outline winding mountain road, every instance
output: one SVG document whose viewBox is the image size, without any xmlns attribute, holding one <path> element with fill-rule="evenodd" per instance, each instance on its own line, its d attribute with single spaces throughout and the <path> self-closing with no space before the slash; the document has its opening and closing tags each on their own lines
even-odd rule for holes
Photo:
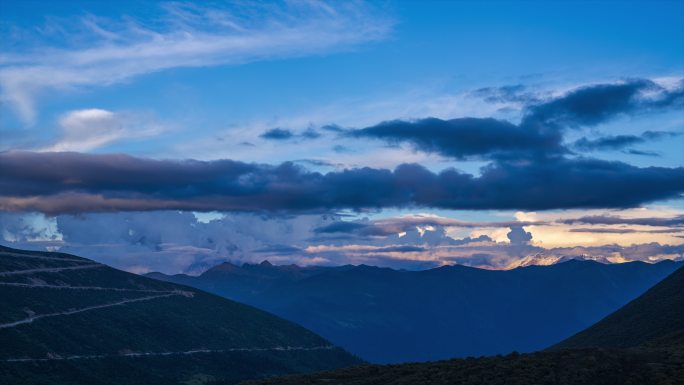
<svg viewBox="0 0 684 385">
<path fill-rule="evenodd" d="M 93 310 L 116 306 L 137 302 L 146 301 L 177 295 L 189 296 L 186 292 L 176 291 L 165 294 L 162 294 L 153 296 L 149 296 L 131 299 L 126 299 L 119 301 L 105 304 L 97 305 L 61 312 L 34 315 L 30 317 L 21 320 L 8 323 L 0 324 L 0 329 L 10 328 L 25 324 L 29 324 L 39 319 L 60 316 L 70 315 Z"/>
<path fill-rule="evenodd" d="M 62 261 L 71 262 L 90 263 L 91 261 L 85 259 L 65 258 L 53 257 L 34 255 L 23 254 L 7 252 L 1 252 L 0 256 L 5 256 L 23 258 L 38 259 L 47 260 Z"/>
<path fill-rule="evenodd" d="M 21 320 L 0 324 L 0 329 L 7 329 L 29 324 L 41 319 L 53 317 L 64 316 L 100 309 L 169 297 L 177 295 L 191 298 L 195 295 L 192 291 L 176 290 L 168 291 L 160 290 L 89 286 L 58 285 L 42 283 L 0 282 L 0 286 L 34 289 L 79 290 L 95 290 L 125 292 L 152 293 L 156 294 L 137 298 L 124 299 L 119 301 L 64 311 L 44 314 L 36 314 Z M 13 358 L 0 360 L 0 362 L 16 362 L 14 363 L 90 359 L 98 359 L 116 357 L 140 357 L 186 355 L 213 353 L 275 351 L 304 351 L 327 350 L 335 348 L 331 345 L 309 347 L 296 346 L 255 347 L 220 349 L 196 349 L 184 351 L 138 352 L 132 352 L 116 354 L 86 355 L 70 355 L 64 356 L 57 354 L 51 354 L 43 358 Z M 36 273 L 47 273 L 104 267 L 104 265 L 97 263 L 90 263 L 73 266 L 30 269 L 0 272 L 0 277 L 31 274 Z M 57 258 L 12 254 L 11 257 L 20 257 L 73 262 L 89 262 L 75 259 Z"/>
<path fill-rule="evenodd" d="M 145 289 L 114 288 L 114 287 L 85 286 L 52 285 L 48 284 L 35 284 L 12 282 L 0 282 L 0 286 L 20 287 L 27 288 L 38 288 L 55 289 L 78 290 L 103 290 L 107 291 L 130 292 L 153 293 L 172 293 L 177 291 L 169 291 Z"/>
<path fill-rule="evenodd" d="M 92 264 L 73 266 L 63 267 L 43 268 L 20 270 L 8 271 L 0 272 L 0 277 L 10 276 L 15 275 L 23 275 L 36 273 L 51 272 L 56 272 L 72 270 L 76 270 L 94 268 L 102 267 L 106 266 L 101 264 L 95 263 L 90 263 Z"/>
<path fill-rule="evenodd" d="M 321 345 L 323 346 L 303 347 L 282 346 L 272 347 L 234 348 L 226 349 L 197 349 L 185 351 L 146 352 L 134 352 L 111 355 L 76 355 L 64 356 L 54 355 L 50 357 L 42 358 L 15 358 L 2 360 L 2 362 L 35 362 L 84 359 L 95 359 L 117 357 L 137 357 L 160 356 L 185 355 L 189 355 L 207 353 L 247 352 L 268 351 L 305 351 L 330 350 L 336 347 L 332 345 Z"/>
</svg>

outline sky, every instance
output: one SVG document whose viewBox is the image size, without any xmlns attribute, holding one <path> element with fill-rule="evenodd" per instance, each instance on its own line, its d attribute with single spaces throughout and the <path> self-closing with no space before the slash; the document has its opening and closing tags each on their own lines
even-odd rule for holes
<svg viewBox="0 0 684 385">
<path fill-rule="evenodd" d="M 8 246 L 71 252 L 134 272 L 199 273 L 220 262 L 325 265 L 366 264 L 419 270 L 454 263 L 490 269 L 506 269 L 528 264 L 547 264 L 578 256 L 608 262 L 684 259 L 684 2 L 680 1 L 476 1 L 427 2 L 397 1 L 169 2 L 35 1 L 0 1 L 0 243 Z"/>
</svg>

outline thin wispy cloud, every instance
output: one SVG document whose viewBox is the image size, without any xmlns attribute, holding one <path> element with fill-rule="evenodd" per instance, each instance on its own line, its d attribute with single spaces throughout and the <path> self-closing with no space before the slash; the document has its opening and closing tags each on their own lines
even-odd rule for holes
<svg viewBox="0 0 684 385">
<path fill-rule="evenodd" d="M 163 125 L 150 117 L 138 114 L 124 113 L 117 113 L 107 110 L 95 108 L 71 111 L 62 115 L 58 123 L 62 132 L 56 142 L 38 150 L 45 151 L 90 151 L 122 140 L 149 137 L 161 133 L 164 129 Z"/>
<path fill-rule="evenodd" d="M 595 139 L 589 139 L 584 137 L 574 142 L 574 146 L 577 150 L 590 152 L 600 150 L 617 150 L 651 141 L 667 139 L 668 138 L 674 138 L 682 134 L 677 132 L 657 131 L 647 131 L 639 135 L 622 135 L 606 136 Z"/>
<path fill-rule="evenodd" d="M 109 85 L 125 81 L 133 77 L 173 68 L 244 64 L 255 61 L 320 54 L 350 48 L 360 44 L 383 39 L 391 32 L 393 20 L 368 5 L 359 2 L 331 3 L 316 1 L 303 1 L 264 5 L 249 3 L 213 8 L 192 4 L 173 3 L 164 5 L 164 16 L 156 23 L 143 24 L 126 18 L 123 22 L 89 16 L 81 17 L 76 23 L 81 23 L 77 34 L 66 33 L 64 44 L 58 45 L 53 42 L 32 45 L 30 50 L 9 53 L 0 57 L 0 83 L 2 101 L 13 106 L 25 121 L 30 122 L 35 118 L 35 99 L 40 92 L 49 89 L 65 90 Z"/>
</svg>

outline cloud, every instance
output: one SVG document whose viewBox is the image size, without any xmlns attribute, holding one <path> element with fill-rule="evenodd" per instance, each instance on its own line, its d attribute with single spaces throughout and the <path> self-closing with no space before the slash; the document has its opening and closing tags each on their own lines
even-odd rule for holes
<svg viewBox="0 0 684 385">
<path fill-rule="evenodd" d="M 522 226 L 512 226 L 507 236 L 511 244 L 521 245 L 529 243 L 533 238 L 531 233 L 524 230 Z"/>
<path fill-rule="evenodd" d="M 61 240 L 61 235 L 57 230 L 57 225 L 54 220 L 51 220 L 42 215 L 35 213 L 0 213 L 0 239 L 4 239 L 8 241 L 15 242 L 50 241 L 56 241 Z"/>
<path fill-rule="evenodd" d="M 296 159 L 298 160 L 293 160 L 294 163 L 301 163 L 317 167 L 342 167 L 342 165 L 333 163 L 326 160 L 318 159 Z"/>
<path fill-rule="evenodd" d="M 462 118 L 447 120 L 443 120 L 435 118 L 428 118 L 414 121 L 390 121 L 355 131 L 351 131 L 351 135 L 357 137 L 369 137 L 384 140 L 391 143 L 409 142 L 418 150 L 430 153 L 436 153 L 456 159 L 501 157 L 525 157 L 548 153 L 559 154 L 565 151 L 561 143 L 562 136 L 557 132 L 551 131 L 532 130 L 527 127 L 515 125 L 506 121 L 489 118 Z"/>
<path fill-rule="evenodd" d="M 489 87 L 481 88 L 471 92 L 472 96 L 481 98 L 490 103 L 519 103 L 524 105 L 540 101 L 541 95 L 534 92 L 528 91 L 526 86 L 521 84 L 517 84 L 515 85 L 510 85 L 498 87 Z"/>
<path fill-rule="evenodd" d="M 384 247 L 378 248 L 373 250 L 374 253 L 404 253 L 417 252 L 421 252 L 425 251 L 425 248 L 418 246 L 403 245 L 401 246 L 394 246 Z"/>
<path fill-rule="evenodd" d="M 671 233 L 675 233 L 684 232 L 684 229 L 679 229 L 675 228 L 671 229 L 651 230 L 636 229 L 622 228 L 597 228 L 573 228 L 568 230 L 569 232 L 584 233 L 597 233 L 622 234 L 645 233 L 650 233 L 655 234 L 662 233 L 666 234 Z"/>
<path fill-rule="evenodd" d="M 606 136 L 591 140 L 585 137 L 582 138 L 574 142 L 573 147 L 581 151 L 613 150 L 617 150 L 634 145 L 644 143 L 649 141 L 678 136 L 682 134 L 677 132 L 657 131 L 647 131 L 639 135 L 626 135 Z M 630 150 L 637 155 L 643 155 L 643 153 L 637 150 Z"/>
<path fill-rule="evenodd" d="M 596 215 L 594 216 L 585 216 L 563 220 L 562 223 L 571 224 L 582 223 L 580 224 L 599 225 L 631 225 L 654 226 L 662 227 L 677 226 L 684 226 L 684 215 L 679 215 L 671 217 L 652 217 L 630 218 L 606 215 Z"/>
<path fill-rule="evenodd" d="M 341 234 L 353 234 L 357 236 L 383 236 L 394 235 L 411 231 L 417 228 L 425 229 L 434 228 L 450 227 L 471 229 L 474 228 L 508 228 L 514 226 L 522 226 L 546 224 L 546 222 L 514 221 L 483 222 L 471 221 L 464 221 L 435 215 L 423 214 L 412 214 L 399 217 L 379 219 L 370 221 L 344 221 L 334 222 L 320 228 L 315 229 L 314 232 L 318 234 L 332 234 L 338 236 Z"/>
<path fill-rule="evenodd" d="M 137 114 L 117 113 L 102 109 L 93 108 L 71 111 L 62 115 L 59 120 L 59 124 L 62 129 L 62 134 L 56 143 L 41 149 L 41 151 L 89 151 L 121 140 L 145 137 L 159 134 L 162 130 L 162 126 L 150 118 Z"/>
<path fill-rule="evenodd" d="M 343 209 L 361 210 L 394 207 L 420 207 L 481 210 L 494 209 L 542 210 L 564 208 L 618 208 L 631 207 L 657 200 L 680 197 L 684 190 L 684 168 L 636 167 L 624 163 L 590 159 L 553 159 L 536 163 L 502 163 L 485 166 L 478 177 L 448 168 L 436 174 L 417 164 L 403 164 L 393 170 L 366 168 L 347 169 L 325 173 L 313 172 L 288 162 L 275 166 L 226 160 L 206 161 L 184 160 L 153 160 L 117 154 L 41 153 L 9 151 L 0 153 L 0 211 L 38 211 L 48 213 L 73 213 L 95 211 L 179 209 L 201 211 L 256 211 L 289 212 L 323 211 Z"/>
<path fill-rule="evenodd" d="M 629 149 L 625 151 L 624 152 L 628 154 L 635 155 L 644 156 L 657 157 L 662 156 L 657 152 L 649 151 L 645 151 L 633 149 Z"/>
<path fill-rule="evenodd" d="M 258 136 L 264 139 L 280 141 L 293 139 L 298 138 L 305 140 L 310 140 L 319 138 L 321 134 L 313 128 L 310 127 L 298 134 L 296 134 L 288 129 L 275 128 L 268 130 L 260 135 Z"/>
<path fill-rule="evenodd" d="M 278 254 L 283 254 L 285 255 L 301 253 L 304 251 L 301 248 L 287 245 L 269 245 L 269 246 L 262 248 L 254 250 L 252 251 L 255 253 Z"/>
<path fill-rule="evenodd" d="M 388 240 L 386 244 L 410 244 L 455 245 L 467 243 L 492 241 L 507 242 L 513 245 L 525 245 L 531 243 L 548 248 L 569 245 L 597 245 L 609 243 L 628 245 L 636 242 L 657 241 L 662 244 L 679 243 L 675 238 L 677 234 L 684 233 L 683 216 L 669 213 L 667 217 L 655 218 L 644 216 L 654 212 L 646 209 L 621 210 L 629 216 L 636 213 L 643 216 L 623 221 L 620 217 L 606 216 L 614 220 L 586 220 L 588 226 L 579 228 L 574 225 L 583 222 L 587 216 L 577 216 L 585 211 L 565 211 L 561 214 L 552 212 L 541 214 L 516 212 L 517 220 L 507 221 L 466 221 L 440 216 L 424 214 L 414 214 L 397 217 L 368 220 L 364 218 L 356 221 L 342 221 L 332 222 L 313 230 L 315 236 L 311 239 L 322 243 L 339 242 L 370 242 L 376 244 L 382 239 Z M 629 237 L 613 237 L 612 234 L 633 234 Z M 468 233 L 469 237 L 456 239 Z M 582 232 L 585 236 L 573 236 Z M 657 226 L 649 228 L 646 224 Z"/>
<path fill-rule="evenodd" d="M 316 228 L 314 231 L 317 233 L 329 234 L 340 233 L 351 233 L 366 229 L 370 226 L 368 224 L 355 222 L 343 221 L 339 222 L 335 222 L 322 227 Z"/>
<path fill-rule="evenodd" d="M 261 134 L 260 137 L 265 139 L 274 140 L 286 140 L 291 139 L 294 135 L 290 130 L 277 128 L 273 128 Z"/>
<path fill-rule="evenodd" d="M 390 233 L 368 237 L 358 234 L 340 233 L 346 238 L 334 239 L 335 233 L 321 233 L 320 229 L 340 227 L 340 216 L 326 214 L 285 216 L 244 213 L 214 213 L 198 219 L 197 213 L 172 211 L 93 213 L 48 217 L 33 213 L 0 213 L 0 226 L 3 230 L 0 243 L 15 247 L 36 249 L 53 248 L 84 256 L 134 272 L 161 271 L 172 274 L 184 272 L 196 274 L 225 261 L 236 263 L 254 263 L 267 259 L 274 264 L 333 265 L 364 263 L 398 268 L 421 269 L 455 263 L 478 267 L 501 269 L 531 263 L 545 263 L 577 257 L 588 257 L 615 262 L 642 260 L 650 262 L 668 258 L 681 258 L 684 248 L 681 239 L 670 244 L 653 242 L 654 236 L 645 233 L 646 244 L 585 243 L 582 247 L 546 247 L 530 243 L 532 234 L 534 240 L 547 239 L 537 226 L 522 227 L 525 222 L 466 222 L 444 217 L 436 217 L 434 222 L 451 220 L 483 228 L 499 227 L 504 236 L 496 242 L 486 235 L 474 236 L 482 228 L 469 226 L 470 236 L 463 236 L 461 231 L 448 232 L 454 228 L 439 225 L 409 228 L 402 234 Z M 601 227 L 591 227 L 586 234 L 578 234 L 586 240 L 601 232 Z M 369 221 L 364 223 L 401 222 L 400 217 Z M 614 239 L 625 240 L 624 232 L 618 232 Z M 408 217 L 417 219 L 426 215 L 416 214 Z M 636 227 L 627 229 L 647 232 Z"/>
<path fill-rule="evenodd" d="M 234 65 L 276 58 L 303 56 L 347 49 L 356 45 L 385 38 L 392 29 L 393 21 L 370 5 L 358 2 L 341 2 L 303 1 L 271 4 L 238 3 L 209 7 L 185 3 L 171 3 L 163 6 L 164 16 L 145 25 L 130 17 L 121 22 L 102 18 L 86 17 L 78 20 L 68 19 L 61 22 L 57 31 L 66 31 L 61 38 L 34 45 L 31 50 L 20 51 L 21 44 L 6 44 L 18 50 L 0 57 L 0 96 L 2 101 L 13 106 L 26 121 L 31 122 L 35 118 L 34 103 L 35 96 L 45 90 L 62 90 L 115 84 L 134 77 L 172 68 Z"/>
<path fill-rule="evenodd" d="M 590 140 L 585 137 L 578 140 L 574 143 L 574 148 L 584 151 L 588 151 L 603 150 L 607 149 L 611 150 L 620 149 L 632 145 L 644 142 L 644 139 L 638 136 L 630 135 L 620 135 L 616 136 L 610 136 L 599 138 L 594 140 Z"/>
<path fill-rule="evenodd" d="M 668 89 L 648 79 L 634 79 L 617 83 L 588 85 L 571 91 L 559 97 L 553 98 L 545 102 L 528 106 L 522 121 L 521 126 L 540 126 L 562 128 L 575 128 L 585 126 L 593 126 L 610 120 L 622 115 L 645 112 L 659 109 L 680 107 L 684 101 L 684 79 L 680 80 L 676 88 Z"/>
<path fill-rule="evenodd" d="M 543 254 L 548 255 L 575 257 L 584 257 L 589 256 L 601 260 L 601 256 L 605 260 L 611 262 L 622 262 L 635 261 L 654 262 L 666 259 L 682 260 L 684 256 L 684 244 L 674 245 L 663 245 L 655 242 L 650 243 L 636 244 L 629 246 L 610 245 L 587 247 L 577 246 L 579 247 L 554 248 L 544 252 Z"/>
<path fill-rule="evenodd" d="M 170 273 L 198 273 L 227 260 L 237 263 L 262 261 L 267 253 L 269 260 L 294 261 L 306 264 L 308 257 L 296 245 L 304 245 L 312 229 L 334 220 L 331 215 L 270 216 L 241 213 L 228 213 L 217 215 L 211 220 L 200 221 L 194 213 L 174 211 L 155 211 L 151 212 L 133 212 L 63 215 L 50 218 L 37 214 L 0 213 L 0 225 L 4 231 L 0 236 L 0 243 L 22 248 L 43 248 L 47 245 L 58 248 L 62 251 L 85 256 L 117 267 L 140 272 L 159 271 Z"/>
<path fill-rule="evenodd" d="M 318 131 L 311 127 L 310 127 L 303 131 L 300 136 L 305 139 L 316 139 L 320 137 L 321 135 Z"/>
<path fill-rule="evenodd" d="M 679 88 L 667 89 L 645 78 L 612 84 L 596 84 L 582 87 L 556 97 L 545 100 L 528 97 L 523 98 L 526 102 L 521 122 L 517 125 L 507 121 L 488 118 L 460 118 L 448 120 L 429 118 L 410 121 L 396 120 L 383 122 L 377 125 L 347 132 L 349 136 L 380 139 L 392 144 L 408 142 L 417 150 L 457 159 L 527 159 L 562 155 L 569 152 L 562 143 L 564 129 L 597 125 L 621 115 L 677 107 L 683 104 L 684 83 L 680 82 Z M 584 138 L 575 143 L 581 150 L 596 147 L 623 146 L 676 134 L 648 131 L 639 138 L 626 136 L 607 138 L 594 142 Z M 521 90 L 515 87 L 508 89 L 485 89 L 480 91 L 488 94 L 493 92 L 497 100 L 514 97 Z"/>
</svg>

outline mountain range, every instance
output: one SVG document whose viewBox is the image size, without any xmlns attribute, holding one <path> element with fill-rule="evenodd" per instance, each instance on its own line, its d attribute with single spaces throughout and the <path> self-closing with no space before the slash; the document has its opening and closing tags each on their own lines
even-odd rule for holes
<svg viewBox="0 0 684 385">
<path fill-rule="evenodd" d="M 587 329 L 557 344 L 545 351 L 527 354 L 514 353 L 507 355 L 399 365 L 366 365 L 309 375 L 281 377 L 269 380 L 248 382 L 249 385 L 314 385 L 318 384 L 335 385 L 370 385 L 374 384 L 405 385 L 411 384 L 434 385 L 458 384 L 463 385 L 600 385 L 680 385 L 684 376 L 684 267 L 675 272 L 642 295 Z"/>
<path fill-rule="evenodd" d="M 315 334 L 291 322 L 252 307 L 192 288 L 151 279 L 117 270 L 88 259 L 60 253 L 24 251 L 0 246 L 0 384 L 132 384 L 232 384 L 244 379 L 336 368 L 359 364 L 360 360 Z"/>
<path fill-rule="evenodd" d="M 585 260 L 570 260 L 549 266 L 530 266 L 503 271 L 479 269 L 455 265 L 420 271 L 407 271 L 361 265 L 357 266 L 323 267 L 276 266 L 269 263 L 236 265 L 227 263 L 216 266 L 199 276 L 148 274 L 149 277 L 199 288 L 268 311 L 304 326 L 369 362 L 380 363 L 394 363 L 534 351 L 542 349 L 584 329 L 641 294 L 680 266 L 682 262 L 665 261 L 654 264 L 635 262 L 620 264 L 606 264 Z"/>
<path fill-rule="evenodd" d="M 684 269 L 680 269 L 639 297 L 590 327 L 553 346 L 552 349 L 587 348 L 597 347 L 614 348 L 684 346 Z"/>
</svg>

